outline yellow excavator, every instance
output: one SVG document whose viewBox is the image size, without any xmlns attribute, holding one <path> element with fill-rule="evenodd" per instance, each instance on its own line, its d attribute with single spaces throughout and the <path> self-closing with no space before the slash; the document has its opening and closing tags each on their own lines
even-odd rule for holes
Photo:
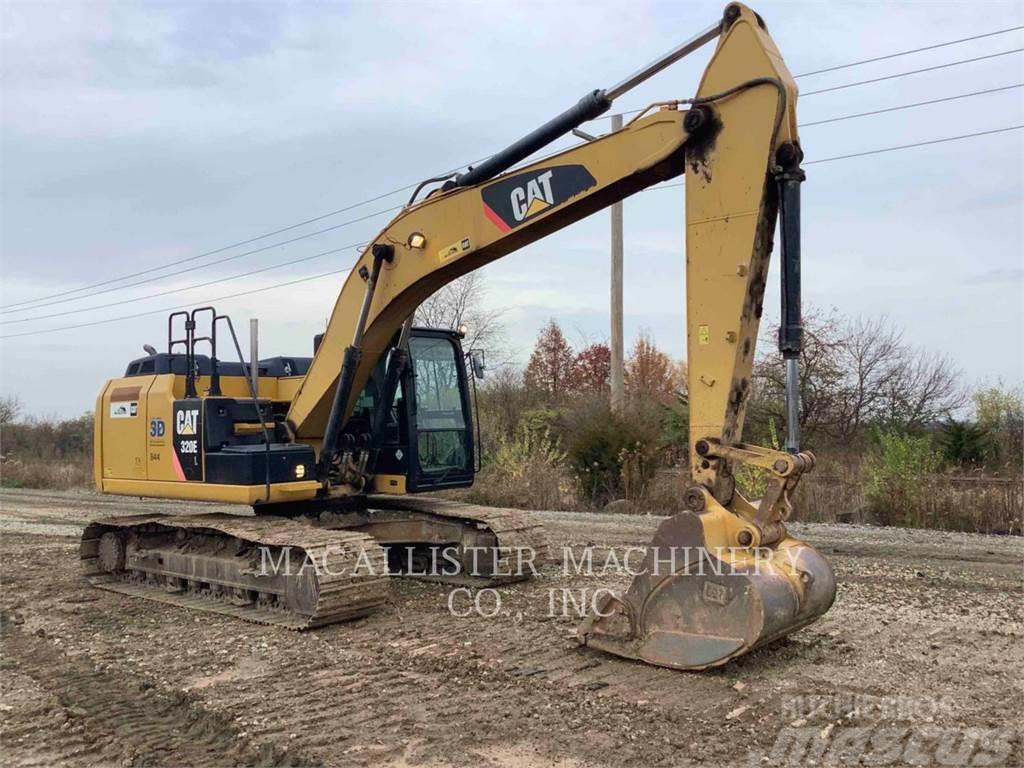
<svg viewBox="0 0 1024 768">
<path fill-rule="evenodd" d="M 797 381 L 800 346 L 800 184 L 803 180 L 796 114 L 797 89 L 759 14 L 733 2 L 715 24 L 609 89 L 592 91 L 569 109 L 473 169 L 420 183 L 408 203 L 365 249 L 343 286 L 324 333 L 314 340 L 314 356 L 244 360 L 231 320 L 209 306 L 169 316 L 167 350 L 131 362 L 124 376 L 108 381 L 96 401 L 95 478 L 102 493 L 248 505 L 255 514 L 154 515 L 101 519 L 87 526 L 80 549 L 86 577 L 99 588 L 301 630 L 368 614 L 386 601 L 390 574 L 420 575 L 464 584 L 499 584 L 529 577 L 544 548 L 543 530 L 526 513 L 469 505 L 413 494 L 471 486 L 479 459 L 471 390 L 484 365 L 476 350 L 462 351 L 459 332 L 412 327 L 419 304 L 451 281 L 652 185 L 685 175 L 690 486 L 683 511 L 663 521 L 646 551 L 645 567 L 621 597 L 607 593 L 577 630 L 582 643 L 608 652 L 676 669 L 699 669 L 723 663 L 814 621 L 831 607 L 836 589 L 831 567 L 814 549 L 787 534 L 791 493 L 815 459 L 798 448 Z M 782 250 L 780 349 L 787 365 L 787 451 L 772 450 L 740 442 L 776 222 Z M 613 101 L 677 60 L 717 38 L 717 45 L 694 98 L 656 102 L 619 130 L 529 164 L 513 166 L 611 108 Z M 763 499 L 747 499 L 735 483 L 736 468 L 754 466 L 770 477 Z M 218 360 L 218 346 L 230 342 L 238 362 Z"/>
</svg>

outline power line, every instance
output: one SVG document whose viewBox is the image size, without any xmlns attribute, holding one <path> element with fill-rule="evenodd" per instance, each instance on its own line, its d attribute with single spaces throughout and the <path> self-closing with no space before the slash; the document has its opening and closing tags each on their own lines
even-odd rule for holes
<svg viewBox="0 0 1024 768">
<path fill-rule="evenodd" d="M 1015 125 L 1002 128 L 918 142 L 890 147 L 882 148 L 812 160 L 802 162 L 802 165 L 809 165 L 890 152 L 924 146 L 945 143 L 954 141 L 1024 129 L 1024 125 Z M 685 182 L 666 184 L 651 187 L 643 191 L 650 191 L 674 188 L 685 186 Z"/>
<path fill-rule="evenodd" d="M 243 278 L 288 266 L 306 262 L 358 247 L 361 243 L 352 244 L 245 272 L 196 284 L 170 289 L 145 296 L 126 299 L 109 303 L 26 318 L 11 320 L 0 320 L 0 325 L 10 325 L 77 314 L 161 297 L 167 295 L 183 292 L 220 283 Z"/>
<path fill-rule="evenodd" d="M 1024 29 L 1024 25 L 1001 29 L 969 37 L 961 38 L 918 48 L 905 50 L 882 56 L 832 66 L 827 68 L 794 75 L 794 79 L 848 68 L 868 63 L 890 59 L 924 51 L 936 49 L 964 42 L 993 36 Z M 912 71 L 874 80 L 863 81 L 859 83 L 841 86 L 842 88 L 910 75 L 981 60 L 987 57 L 980 57 L 941 65 L 937 67 Z M 645 108 L 624 111 L 620 113 L 626 116 L 641 113 Z M 802 97 L 835 89 L 821 89 L 816 91 L 801 93 Z M 987 58 L 993 58 L 1022 50 L 1021 49 L 994 54 Z M 609 119 L 611 115 L 602 115 L 594 120 Z"/>
<path fill-rule="evenodd" d="M 0 311 L 6 312 L 11 308 L 72 294 L 158 271 L 220 253 L 233 248 L 242 246 L 313 223 L 320 220 L 345 212 L 382 199 L 409 189 L 415 185 L 411 184 L 377 196 L 285 227 L 224 246 L 159 266 L 150 268 L 133 273 L 45 296 L 5 305 Z"/>
<path fill-rule="evenodd" d="M 413 188 L 419 183 L 414 182 L 353 204 L 256 236 L 158 266 L 57 293 L 13 303 L 0 307 L 0 314 L 12 310 L 12 308 L 56 298 L 62 297 L 144 275 L 193 261 L 256 242 L 363 206 Z M 303 237 L 309 237 L 331 230 L 327 228 Z M 460 165 L 452 169 L 449 174 L 453 173 L 464 166 Z M 400 209 L 402 205 L 384 211 L 388 212 Z M 471 162 L 476 163 L 482 162 L 486 157 Z M 254 251 L 250 251 L 247 255 L 258 252 L 264 248 Z M 36 307 L 48 306 L 51 304 L 43 304 Z M 381 214 L 379 212 L 364 218 Z M 76 300 L 85 296 L 67 300 Z M 153 279 L 161 279 L 164 275 Z M 284 243 L 295 242 L 289 240 Z M 89 295 L 96 295 L 102 291 Z"/>
<path fill-rule="evenodd" d="M 804 165 L 829 162 L 937 144 L 1024 129 L 1024 125 L 1016 125 L 1003 128 L 883 148 L 813 160 L 804 162 Z M 84 323 L 13 334 L 1 335 L 0 339 L 14 338 L 92 326 L 168 312 L 193 306 L 188 304 L 140 313 Z M 201 303 L 208 304 L 293 285 L 328 276 L 339 274 L 348 270 L 342 269 L 328 272 L 279 284 L 209 299 Z M 654 186 L 644 191 L 651 191 L 682 187 L 684 182 Z"/>
<path fill-rule="evenodd" d="M 141 297 L 112 302 L 100 305 L 46 315 L 14 320 L 0 320 L 0 326 L 70 315 L 79 312 L 87 312 L 159 297 L 165 295 L 190 290 L 233 279 L 237 279 L 315 259 L 344 250 L 356 247 L 362 243 L 354 243 L 347 246 L 292 260 L 228 277 L 156 293 Z M 869 111 L 799 124 L 801 128 L 907 109 L 1009 90 L 1024 87 L 1024 82 L 1005 86 L 903 105 Z M 210 263 L 197 268 L 211 266 L 249 254 L 245 253 Z M 531 162 L 541 162 L 546 158 L 565 150 L 559 150 Z M 117 288 L 125 288 L 133 286 L 120 286 Z"/>
<path fill-rule="evenodd" d="M 942 143 L 1024 129 L 1024 124 L 1013 126 L 932 140 L 917 142 L 909 144 L 883 148 L 807 161 L 802 165 L 809 165 L 865 156 Z"/>
<path fill-rule="evenodd" d="M 304 262 L 360 246 L 364 241 L 363 241 L 292 260 L 275 264 L 227 277 L 167 290 L 144 296 L 110 302 L 102 304 L 38 316 L 9 320 L 0 320 L 0 325 L 9 325 L 88 312 L 150 299 L 245 277 L 279 268 Z M 381 214 L 399 210 L 401 206 L 376 213 L 287 241 L 266 246 L 262 248 L 234 255 L 193 267 L 178 273 L 209 267 L 309 237 Z M 177 275 L 163 275 L 75 298 L 55 301 L 45 304 L 13 310 L 0 310 L 0 314 L 11 312 L 31 311 L 46 306 L 74 301 L 109 292 L 137 286 Z M 545 159 L 566 150 L 557 150 L 530 162 L 541 162 Z M 570 149 L 586 142 L 570 145 Z M 515 167 L 523 165 L 525 161 Z"/>
<path fill-rule="evenodd" d="M 49 300 L 68 296 L 140 276 L 164 270 L 174 266 L 194 261 L 295 229 L 368 204 L 415 187 L 417 183 L 411 183 L 381 194 L 287 226 L 208 251 L 161 265 L 125 275 L 53 294 L 13 303 L 0 307 L 0 314 L 15 311 L 25 311 L 17 308 L 32 303 L 36 309 L 61 302 L 39 303 Z M 1003 34 L 1024 29 L 1024 24 L 912 49 L 905 50 L 877 57 L 855 61 L 803 73 L 793 76 L 799 78 L 824 73 L 903 56 Z M 811 95 L 940 69 L 1018 52 L 1023 49 L 1017 49 L 995 54 L 868 80 L 805 93 L 805 97 Z M 110 291 L 100 291 L 83 296 L 65 299 L 65 301 L 73 301 Z M 629 115 L 639 113 L 642 109 L 623 111 L 618 114 Z M 331 230 L 327 228 L 303 237 L 311 237 Z M 133 287 L 149 280 L 108 290 L 114 290 L 124 287 Z M 448 176 L 465 165 L 459 165 L 449 171 Z M 243 254 L 250 255 L 269 248 L 262 248 Z M 470 162 L 468 166 L 480 162 L 487 157 Z M 171 275 L 163 275 L 152 279 L 157 280 Z M 203 266 L 210 266 L 223 262 L 218 261 Z M 933 102 L 922 102 L 921 106 L 927 103 L 937 103 L 940 99 Z M 296 241 L 295 240 L 284 241 L 281 245 Z M 875 113 L 865 113 L 861 116 Z M 388 211 L 398 210 L 393 208 Z M 821 123 L 809 123 L 815 125 Z"/>
<path fill-rule="evenodd" d="M 1024 25 L 1019 25 L 1002 29 L 953 40 L 866 59 L 797 74 L 794 78 L 806 77 L 890 59 L 970 41 L 981 39 L 1024 29 Z"/>
<path fill-rule="evenodd" d="M 381 215 L 401 210 L 404 206 L 395 206 L 391 208 L 379 211 L 290 239 L 187 268 L 175 274 L 158 275 L 131 283 L 109 287 L 102 290 L 75 297 L 58 299 L 28 307 L 0 309 L 0 315 L 35 310 L 49 306 L 62 304 L 158 281 L 177 276 L 186 272 L 207 268 L 306 239 Z M 208 282 L 155 294 L 145 297 L 116 301 L 101 305 L 17 320 L 0 320 L 0 324 L 8 324 L 68 315 L 80 311 L 84 312 L 128 303 L 209 284 Z M 566 150 L 559 149 L 535 159 L 525 160 L 513 167 L 513 169 L 532 163 L 541 162 L 545 159 Z M 255 271 L 258 272 L 307 260 L 314 256 L 283 263 Z M 240 278 L 255 272 L 251 272 L 235 276 Z M 574 147 L 586 142 L 580 142 L 569 147 Z M 355 247 L 362 243 L 357 243 L 347 247 Z"/>
<path fill-rule="evenodd" d="M 218 259 L 207 263 L 190 267 L 173 274 L 155 276 L 124 285 L 114 286 L 73 298 L 58 299 L 33 306 L 0 310 L 0 314 L 5 314 L 35 310 L 41 308 L 83 299 L 145 284 L 182 274 L 186 272 L 209 267 L 290 244 L 329 232 L 385 214 L 400 210 L 403 206 L 397 206 L 379 211 L 289 239 Z"/>
<path fill-rule="evenodd" d="M 195 305 L 191 304 L 181 305 L 129 315 L 83 323 L 27 332 L 22 332 L 0 336 L 0 339 L 4 339 L 35 335 L 59 331 L 93 326 L 159 314 L 164 314 L 176 310 L 187 309 Z M 346 272 L 346 269 L 339 269 L 282 283 L 219 297 L 205 301 L 204 304 L 230 299 L 290 286 Z"/>
<path fill-rule="evenodd" d="M 947 63 L 905 72 L 853 82 L 806 92 L 801 94 L 804 98 L 814 95 L 869 84 L 952 67 L 984 60 L 992 59 L 1024 51 L 1024 48 L 1017 48 L 1001 52 Z"/>
<path fill-rule="evenodd" d="M 235 279 L 239 279 L 286 266 L 289 266 L 318 258 L 350 248 L 357 247 L 361 243 L 354 243 L 347 246 L 292 260 L 249 271 L 228 277 L 168 290 L 145 296 L 122 300 L 73 310 L 14 320 L 0 320 L 0 325 L 7 325 L 65 316 L 83 312 L 93 311 L 126 304 L 190 290 Z M 1002 87 L 921 102 L 914 103 L 822 120 L 800 125 L 802 127 L 834 122 L 887 112 L 911 108 L 963 98 L 1007 90 L 1013 88 L 1024 87 L 1024 84 L 1015 84 Z M 251 251 L 192 268 L 193 269 L 211 266 L 247 255 L 258 251 Z M 131 287 L 143 283 L 164 278 L 168 275 L 129 285 L 114 288 L 107 291 Z M 558 150 L 532 162 L 540 162 L 544 159 L 563 150 Z M 372 215 L 378 215 L 398 208 L 386 210 Z M 665 189 L 679 185 L 665 185 Z M 260 250 L 265 250 L 276 246 L 272 245 Z M 811 162 L 823 162 L 826 160 L 810 161 Z M 64 302 L 51 302 L 57 304 Z"/>
<path fill-rule="evenodd" d="M 803 128 L 857 118 L 897 111 L 951 101 L 1024 87 L 1024 83 L 1018 83 L 989 89 L 913 103 L 884 108 L 809 122 L 801 123 L 799 127 Z"/>
</svg>

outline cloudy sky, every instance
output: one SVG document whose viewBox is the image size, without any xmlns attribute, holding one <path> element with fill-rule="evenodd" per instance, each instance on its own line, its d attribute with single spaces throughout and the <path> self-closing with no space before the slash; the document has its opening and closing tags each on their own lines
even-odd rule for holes
<svg viewBox="0 0 1024 768">
<path fill-rule="evenodd" d="M 0 349 L 0 394 L 19 396 L 31 414 L 74 415 L 90 407 L 105 378 L 120 374 L 145 342 L 164 348 L 166 310 L 346 268 L 408 190 L 266 239 L 167 268 L 155 269 L 367 200 L 494 152 L 595 88 L 606 87 L 715 20 L 722 11 L 720 2 L 456 2 L 132 2 L 4 0 L 0 4 L 0 305 Z M 804 192 L 804 288 L 807 302 L 852 316 L 888 315 L 910 343 L 951 355 L 971 382 L 1024 381 L 1024 130 L 809 166 Z M 765 2 L 758 6 L 794 74 L 1024 24 L 1021 3 L 833 3 Z M 574 342 L 607 338 L 608 214 L 601 213 L 484 269 L 488 305 L 503 310 L 510 347 L 524 359 L 541 324 L 555 316 Z M 683 190 L 649 190 L 626 201 L 626 334 L 649 329 L 660 345 L 679 357 L 684 347 Z M 804 128 L 802 138 L 808 161 L 1024 124 L 1024 87 L 912 109 Z M 809 122 L 1024 82 L 1024 54 L 1016 53 L 944 69 L 801 98 L 800 120 Z M 216 302 L 240 324 L 259 316 L 263 354 L 308 354 L 341 285 L 341 274 Z M 803 92 L 1023 48 L 1024 31 L 1018 31 L 797 80 Z M 621 99 L 615 110 L 693 94 L 710 46 Z M 331 231 L 254 253 L 250 251 L 337 224 Z M 102 286 L 13 307 L 98 283 Z M 159 310 L 155 315 L 84 325 Z M 596 121 L 587 130 L 607 131 L 607 121 Z"/>
</svg>

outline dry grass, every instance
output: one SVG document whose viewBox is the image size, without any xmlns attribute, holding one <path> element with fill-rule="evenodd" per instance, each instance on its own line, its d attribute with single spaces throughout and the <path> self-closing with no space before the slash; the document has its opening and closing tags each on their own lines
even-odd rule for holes
<svg viewBox="0 0 1024 768">
<path fill-rule="evenodd" d="M 573 511 L 579 509 L 575 485 L 561 464 L 539 455 L 527 455 L 521 467 L 514 469 L 503 464 L 491 464 L 477 475 L 472 488 L 461 491 L 454 491 L 445 495 L 471 503 L 493 506 L 540 510 Z"/>
<path fill-rule="evenodd" d="M 75 460 L 49 460 L 33 458 L 25 460 L 10 459 L 0 464 L 0 486 L 6 487 L 62 490 L 91 487 L 93 483 L 93 468 L 91 458 L 83 456 Z"/>
<path fill-rule="evenodd" d="M 938 475 L 929 478 L 926 492 L 913 500 L 909 519 L 885 513 L 884 509 L 872 509 L 866 501 L 858 463 L 826 462 L 822 465 L 826 470 L 813 472 L 802 478 L 794 499 L 794 519 L 806 522 L 839 522 L 900 526 L 955 531 L 1021 535 L 1024 516 L 1024 483 L 1019 479 Z M 588 507 L 568 471 L 560 466 L 533 459 L 522 473 L 500 472 L 489 466 L 479 475 L 473 488 L 445 495 L 470 502 L 502 507 L 572 511 L 603 511 L 636 514 L 669 515 L 683 510 L 682 498 L 689 481 L 689 472 L 683 468 L 662 469 L 644 485 L 642 492 L 604 506 Z"/>
<path fill-rule="evenodd" d="M 871 503 L 866 496 L 859 462 L 825 461 L 821 469 L 801 478 L 794 500 L 797 519 L 810 522 L 844 522 L 969 532 L 1021 535 L 1024 522 L 1024 479 L 1019 477 L 1005 478 L 976 475 L 933 474 L 928 476 L 922 490 L 907 501 L 907 509 L 901 512 L 886 505 L 884 498 Z"/>
</svg>

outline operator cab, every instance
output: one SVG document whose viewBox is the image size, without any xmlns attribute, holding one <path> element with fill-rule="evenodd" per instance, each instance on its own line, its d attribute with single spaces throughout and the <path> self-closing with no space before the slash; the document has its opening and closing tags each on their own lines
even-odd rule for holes
<svg viewBox="0 0 1024 768">
<path fill-rule="evenodd" d="M 387 392 L 387 354 L 382 356 L 357 400 L 345 432 L 357 436 L 362 431 L 371 432 L 375 456 L 371 458 L 371 474 L 378 476 L 377 488 L 386 492 L 389 481 L 399 485 L 398 476 L 404 477 L 407 492 L 467 487 L 473 484 L 475 449 L 469 380 L 459 332 L 439 329 L 413 328 L 408 341 L 409 356 L 389 404 L 380 402 Z M 373 432 L 375 418 L 379 426 Z"/>
</svg>

